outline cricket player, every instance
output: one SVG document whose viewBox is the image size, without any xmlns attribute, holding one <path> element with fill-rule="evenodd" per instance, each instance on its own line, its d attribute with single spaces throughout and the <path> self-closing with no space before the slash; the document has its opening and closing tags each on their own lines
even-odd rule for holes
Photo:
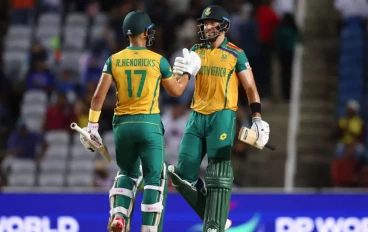
<svg viewBox="0 0 368 232">
<path fill-rule="evenodd" d="M 257 132 L 257 144 L 264 145 L 269 141 L 269 124 L 261 119 L 261 103 L 251 68 L 247 58 L 243 50 L 228 41 L 224 34 L 230 29 L 229 15 L 223 7 L 214 5 L 206 8 L 199 19 L 199 30 L 200 38 L 204 43 L 194 45 L 191 50 L 197 53 L 201 59 L 201 67 L 195 78 L 195 91 L 191 105 L 192 109 L 181 144 L 179 152 L 179 158 L 177 166 L 170 165 L 168 168 L 169 174 L 177 191 L 182 195 L 204 222 L 203 232 L 222 232 L 231 226 L 231 221 L 227 220 L 233 181 L 233 170 L 231 162 L 231 154 L 236 128 L 236 113 L 238 101 L 238 86 L 240 81 L 246 92 L 252 113 L 252 124 L 251 128 Z M 209 163 L 205 175 L 205 186 L 202 180 L 198 178 L 198 173 L 202 160 L 207 153 Z M 172 72 L 180 74 L 185 73 L 182 67 L 186 67 L 182 57 L 176 57 Z"/>
<path fill-rule="evenodd" d="M 165 207 L 167 191 L 167 170 L 164 163 L 165 158 L 164 147 L 164 129 L 161 121 L 158 100 L 161 82 L 168 93 L 175 97 L 181 96 L 191 75 L 197 73 L 200 67 L 200 58 L 193 52 L 190 60 L 188 50 L 184 51 L 187 61 L 183 77 L 179 80 L 173 78 L 171 68 L 167 60 L 160 55 L 147 49 L 146 45 L 151 45 L 154 38 L 153 25 L 147 13 L 140 11 L 133 11 L 126 15 L 123 24 L 123 33 L 130 42 L 130 46 L 123 50 L 109 57 L 106 62 L 98 85 L 91 102 L 88 127 L 83 129 L 96 136 L 102 145 L 102 141 L 98 131 L 98 123 L 102 105 L 113 81 L 116 87 L 117 102 L 113 119 L 113 129 L 117 164 L 120 169 L 116 176 L 114 184 L 110 192 L 110 218 L 108 224 L 108 231 L 119 232 L 130 231 L 130 223 L 137 189 L 142 179 L 140 168 L 140 163 L 142 164 L 144 185 L 144 194 L 141 206 L 142 214 L 142 221 L 141 232 L 161 232 Z M 81 135 L 81 142 L 85 148 L 93 151 L 94 147 Z"/>
</svg>

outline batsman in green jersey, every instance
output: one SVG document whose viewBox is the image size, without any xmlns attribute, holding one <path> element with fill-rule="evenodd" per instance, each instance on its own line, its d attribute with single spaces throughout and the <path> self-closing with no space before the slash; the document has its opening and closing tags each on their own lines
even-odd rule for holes
<svg viewBox="0 0 368 232">
<path fill-rule="evenodd" d="M 98 122 L 102 106 L 110 86 L 114 82 L 116 89 L 117 101 L 113 119 L 113 129 L 115 146 L 116 160 L 120 170 L 117 174 L 114 184 L 109 193 L 110 197 L 110 218 L 108 224 L 108 230 L 112 232 L 130 232 L 131 219 L 137 190 L 143 178 L 144 182 L 144 189 L 143 200 L 140 206 L 142 213 L 142 219 L 141 232 L 162 232 L 167 192 L 167 169 L 164 162 L 165 158 L 164 143 L 164 130 L 161 120 L 158 100 L 161 83 L 169 94 L 175 97 L 180 96 L 184 90 L 191 75 L 199 70 L 200 63 L 192 63 L 184 67 L 185 75 L 179 80 L 173 76 L 169 63 L 163 56 L 147 49 L 147 45 L 151 45 L 154 38 L 154 26 L 147 13 L 140 11 L 133 11 L 126 16 L 123 23 L 123 33 L 130 42 L 130 46 L 110 56 L 105 63 L 100 80 L 91 102 L 88 127 L 83 129 L 93 134 L 99 144 L 103 144 L 98 131 Z M 86 149 L 94 150 L 92 144 L 81 135 L 81 141 Z M 189 52 L 186 48 L 184 52 L 189 56 Z M 192 52 L 192 56 L 198 55 Z M 140 163 L 142 167 L 140 171 Z"/>
<path fill-rule="evenodd" d="M 227 40 L 225 34 L 230 28 L 229 16 L 225 9 L 219 6 L 209 6 L 203 11 L 202 16 L 198 19 L 201 38 L 205 43 L 194 45 L 191 50 L 197 53 L 201 60 L 201 67 L 195 78 L 195 89 L 191 107 L 192 109 L 180 147 L 179 154 L 179 160 L 177 166 L 170 165 L 168 168 L 170 176 L 176 189 L 190 205 L 204 222 L 203 232 L 223 232 L 231 225 L 231 221 L 227 220 L 233 183 L 233 170 L 231 160 L 231 153 L 235 135 L 236 119 L 236 113 L 238 102 L 238 87 L 240 82 L 246 91 L 252 114 L 252 128 L 257 134 L 257 144 L 264 146 L 269 140 L 269 124 L 261 119 L 261 106 L 259 96 L 250 65 L 244 51 Z M 200 165 L 206 153 L 208 157 L 209 163 L 205 175 L 205 184 L 198 176 Z M 177 57 L 173 69 L 173 73 L 185 73 L 182 69 L 183 61 L 182 57 Z"/>
</svg>

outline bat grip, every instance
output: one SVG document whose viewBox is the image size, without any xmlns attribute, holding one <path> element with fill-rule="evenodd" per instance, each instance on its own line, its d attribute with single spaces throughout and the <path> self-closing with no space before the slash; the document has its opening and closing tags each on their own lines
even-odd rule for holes
<svg viewBox="0 0 368 232">
<path fill-rule="evenodd" d="M 276 146 L 273 144 L 269 142 L 264 146 L 272 150 L 276 150 Z"/>
</svg>

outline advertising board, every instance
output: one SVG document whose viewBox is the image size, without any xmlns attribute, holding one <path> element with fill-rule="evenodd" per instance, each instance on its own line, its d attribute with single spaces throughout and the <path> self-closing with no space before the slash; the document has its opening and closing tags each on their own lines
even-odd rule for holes
<svg viewBox="0 0 368 232">
<path fill-rule="evenodd" d="M 229 217 L 233 222 L 233 226 L 226 232 L 355 232 L 368 232 L 368 195 L 340 194 L 233 194 Z M 108 194 L 40 194 L 36 193 L 24 194 L 8 194 L 0 194 L 0 232 L 78 232 L 105 231 L 109 215 Z M 186 203 L 181 196 L 172 192 L 168 197 L 165 216 L 164 231 L 187 232 L 202 232 L 202 222 Z M 132 232 L 139 232 L 141 222 L 139 206 L 143 196 L 139 194 L 134 212 L 132 228 Z"/>
</svg>

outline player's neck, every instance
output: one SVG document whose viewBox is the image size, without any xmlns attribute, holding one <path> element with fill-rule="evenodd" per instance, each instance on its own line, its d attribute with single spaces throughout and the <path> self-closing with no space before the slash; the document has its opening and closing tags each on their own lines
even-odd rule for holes
<svg viewBox="0 0 368 232">
<path fill-rule="evenodd" d="M 224 41 L 225 37 L 224 35 L 220 35 L 214 42 L 210 42 L 211 46 L 215 48 L 219 47 L 222 43 Z"/>
<path fill-rule="evenodd" d="M 145 40 L 137 39 L 130 39 L 130 46 L 135 47 L 146 47 L 146 42 Z"/>
</svg>

